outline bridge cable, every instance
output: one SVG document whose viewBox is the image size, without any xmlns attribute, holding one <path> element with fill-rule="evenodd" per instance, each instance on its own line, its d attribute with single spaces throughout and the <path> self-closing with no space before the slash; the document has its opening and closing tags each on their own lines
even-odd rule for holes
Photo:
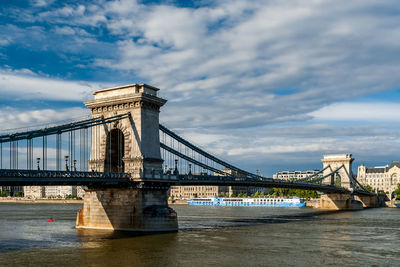
<svg viewBox="0 0 400 267">
<path fill-rule="evenodd" d="M 43 152 L 43 158 L 42 162 L 43 166 L 43 170 L 47 170 L 47 136 L 43 136 L 42 139 L 43 137 L 43 149 L 42 154 Z"/>
<path fill-rule="evenodd" d="M 330 173 L 326 175 L 320 177 L 312 180 L 311 182 L 319 181 L 324 179 L 335 173 L 339 173 L 337 172 L 343 167 L 345 166 L 343 165 L 339 167 Z M 297 180 L 294 182 L 298 183 L 296 182 L 301 182 L 301 180 Z"/>
<path fill-rule="evenodd" d="M 61 159 L 61 155 L 62 141 L 61 143 L 62 138 L 62 134 L 61 132 L 57 132 L 56 135 L 56 168 L 57 170 L 61 170 L 62 163 Z"/>
<path fill-rule="evenodd" d="M 214 156 L 195 146 L 186 140 L 175 133 L 164 126 L 160 124 L 159 129 L 174 139 L 190 148 L 195 151 L 199 154 L 212 160 L 223 166 L 232 170 L 235 171 L 239 172 L 251 177 L 256 178 L 262 178 L 261 176 L 248 172 L 242 169 L 236 167 L 226 162 L 219 159 Z"/>
<path fill-rule="evenodd" d="M 311 179 L 316 176 L 317 176 L 321 173 L 325 171 L 329 166 L 328 164 L 328 166 L 314 174 L 310 176 L 300 179 L 296 180 L 297 181 L 305 181 Z"/>
<path fill-rule="evenodd" d="M 131 115 L 128 113 L 122 114 L 111 117 L 106 118 L 102 117 L 97 118 L 93 118 L 86 120 L 80 121 L 52 127 L 42 129 L 26 131 L 27 132 L 19 132 L 7 134 L 0 135 L 0 143 L 2 143 L 19 140 L 23 140 L 29 138 L 41 137 L 46 134 L 46 136 L 55 134 L 58 132 L 69 132 L 77 130 L 82 128 L 93 127 L 106 123 L 110 123 L 116 121 L 129 117 Z"/>
<path fill-rule="evenodd" d="M 186 160 L 199 166 L 209 170 L 220 174 L 226 176 L 227 173 L 226 173 L 222 171 L 206 165 L 201 162 L 198 161 L 185 155 L 166 145 L 162 143 L 160 143 L 160 147 L 173 154 L 175 154 L 174 155 Z"/>
<path fill-rule="evenodd" d="M 370 193 L 372 193 L 368 191 L 358 180 L 353 177 L 352 178 L 355 182 L 355 183 L 359 185 L 363 191 Z M 356 186 L 355 186 L 356 188 L 358 187 Z"/>
<path fill-rule="evenodd" d="M 27 139 L 26 142 L 26 147 L 27 151 L 26 152 L 27 156 L 27 160 L 26 164 L 27 162 L 27 167 L 26 167 L 28 171 L 30 169 L 29 164 L 29 158 L 30 160 L 29 155 L 30 157 L 29 148 L 29 139 Z"/>
<path fill-rule="evenodd" d="M 10 153 L 9 151 L 10 155 L 10 159 L 9 157 L 10 163 L 10 169 L 12 169 L 12 142 L 10 142 Z"/>
<path fill-rule="evenodd" d="M 82 171 L 83 169 L 83 159 L 84 161 L 83 157 L 84 149 L 83 145 L 84 139 L 83 141 L 84 137 L 84 129 L 80 129 L 79 132 L 79 146 L 80 148 L 79 153 L 80 151 L 79 156 L 79 170 Z"/>
<path fill-rule="evenodd" d="M 85 170 L 88 171 L 89 171 L 89 158 L 90 154 L 89 147 L 90 146 L 91 149 L 91 143 L 89 144 L 89 133 L 91 137 L 92 135 L 92 128 L 86 128 L 86 145 L 85 162 Z"/>
<path fill-rule="evenodd" d="M 18 162 L 19 164 L 18 155 L 18 149 L 19 141 L 16 141 L 16 169 L 18 169 Z"/>
</svg>

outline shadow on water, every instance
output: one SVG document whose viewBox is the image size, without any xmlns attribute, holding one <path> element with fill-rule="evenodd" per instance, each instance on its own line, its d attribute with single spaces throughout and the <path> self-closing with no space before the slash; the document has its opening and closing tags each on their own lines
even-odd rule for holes
<svg viewBox="0 0 400 267">
<path fill-rule="evenodd" d="M 87 229 L 76 229 L 76 232 L 78 236 L 81 241 L 91 241 L 104 239 L 102 240 L 108 240 L 126 238 L 144 237 L 145 236 L 160 235 L 167 234 L 176 233 L 176 231 L 166 232 L 156 232 L 158 231 L 151 232 L 147 232 L 125 231 L 121 231 L 117 230 L 115 231 L 109 230 Z"/>
<path fill-rule="evenodd" d="M 330 218 L 323 215 L 330 215 L 351 212 L 349 211 L 312 211 L 310 212 L 304 212 L 296 214 L 286 215 L 279 215 L 265 216 L 253 218 L 223 218 L 218 220 L 218 221 L 205 217 L 201 223 L 194 223 L 194 225 L 187 227 L 180 227 L 178 231 L 166 232 L 146 232 L 124 231 L 101 230 L 95 229 L 75 229 L 78 235 L 80 240 L 83 241 L 107 240 L 127 238 L 132 238 L 148 236 L 172 234 L 182 232 L 199 231 L 228 228 L 243 227 L 249 227 L 259 225 L 276 224 L 289 223 L 295 221 L 311 221 L 334 220 L 339 220 L 336 218 Z M 189 224 L 193 224 L 192 220 Z"/>
</svg>

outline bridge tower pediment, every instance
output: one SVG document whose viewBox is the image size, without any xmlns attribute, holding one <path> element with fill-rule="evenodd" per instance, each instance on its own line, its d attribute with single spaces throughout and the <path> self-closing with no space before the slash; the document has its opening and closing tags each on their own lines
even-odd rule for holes
<svg viewBox="0 0 400 267">
<path fill-rule="evenodd" d="M 158 97 L 156 92 L 160 89 L 144 84 L 132 84 L 99 90 L 94 92 L 94 99 L 84 103 L 91 111 L 93 118 L 97 118 L 102 117 L 106 118 L 118 115 L 129 114 L 129 117 L 111 123 L 99 125 L 92 128 L 91 158 L 89 162 L 90 170 L 99 171 L 111 171 L 122 170 L 131 174 L 133 178 L 143 178 L 146 174 L 152 170 L 161 170 L 163 161 L 160 154 L 159 135 L 159 117 L 160 107 L 166 103 L 166 100 Z M 122 157 L 122 159 L 116 159 L 112 157 Z M 112 130 L 119 130 L 117 135 L 115 131 Z"/>
</svg>

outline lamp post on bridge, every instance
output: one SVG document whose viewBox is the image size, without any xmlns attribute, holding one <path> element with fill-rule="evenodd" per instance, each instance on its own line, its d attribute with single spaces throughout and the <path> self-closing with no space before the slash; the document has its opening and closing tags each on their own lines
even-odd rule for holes
<svg viewBox="0 0 400 267">
<path fill-rule="evenodd" d="M 175 159 L 175 168 L 173 173 L 174 175 L 178 175 L 179 174 L 178 169 L 178 159 Z"/>
<path fill-rule="evenodd" d="M 37 170 L 40 170 L 40 158 L 38 158 L 40 157 L 36 158 L 37 166 Z"/>
<path fill-rule="evenodd" d="M 68 160 L 69 156 L 64 156 L 65 162 L 65 171 L 69 171 L 68 164 Z"/>
</svg>

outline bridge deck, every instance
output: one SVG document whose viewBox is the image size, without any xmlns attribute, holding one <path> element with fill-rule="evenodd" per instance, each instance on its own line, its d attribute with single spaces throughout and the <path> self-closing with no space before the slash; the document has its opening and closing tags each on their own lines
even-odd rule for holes
<svg viewBox="0 0 400 267">
<path fill-rule="evenodd" d="M 0 185 L 9 186 L 23 186 L 36 185 L 40 186 L 51 185 L 65 185 L 106 186 L 136 186 L 144 183 L 151 184 L 161 184 L 164 186 L 178 185 L 189 186 L 203 185 L 218 186 L 250 186 L 272 188 L 272 187 L 281 188 L 289 188 L 309 190 L 314 190 L 326 193 L 337 193 L 350 194 L 351 192 L 344 188 L 330 185 L 291 181 L 287 181 L 269 178 L 254 178 L 225 176 L 203 175 L 192 175 L 166 176 L 162 179 L 148 177 L 141 179 L 131 179 L 130 175 L 126 173 L 104 172 L 89 172 L 67 171 L 49 171 L 27 170 L 0 170 Z M 374 195 L 373 193 L 369 193 L 362 191 L 354 191 L 353 194 L 362 195 Z"/>
</svg>

